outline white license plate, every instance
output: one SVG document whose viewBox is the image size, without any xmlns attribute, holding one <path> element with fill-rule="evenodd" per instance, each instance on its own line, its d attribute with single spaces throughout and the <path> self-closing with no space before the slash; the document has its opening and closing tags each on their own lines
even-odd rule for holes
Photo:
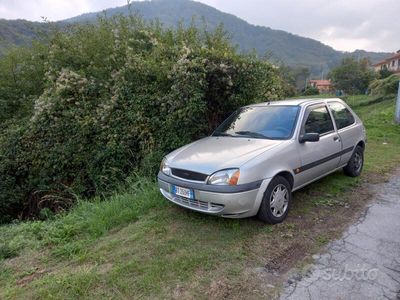
<svg viewBox="0 0 400 300">
<path fill-rule="evenodd" d="M 194 194 L 193 190 L 186 188 L 181 187 L 173 185 L 172 186 L 172 193 L 176 195 L 191 199 L 194 199 Z"/>
</svg>

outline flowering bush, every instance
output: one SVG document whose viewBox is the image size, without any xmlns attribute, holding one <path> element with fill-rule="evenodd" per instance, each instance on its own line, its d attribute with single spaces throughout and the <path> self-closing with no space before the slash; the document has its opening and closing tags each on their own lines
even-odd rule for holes
<svg viewBox="0 0 400 300">
<path fill-rule="evenodd" d="M 393 74 L 383 79 L 377 79 L 371 82 L 369 86 L 369 92 L 371 95 L 386 96 L 384 95 L 396 94 L 398 90 L 399 86 L 400 77 L 397 74 Z"/>
<path fill-rule="evenodd" d="M 3 220 L 20 216 L 35 216 L 44 208 L 55 211 L 69 207 L 76 195 L 88 197 L 109 192 L 133 171 L 143 175 L 154 175 L 164 153 L 208 134 L 228 115 L 237 108 L 247 104 L 282 97 L 282 82 L 275 69 L 267 62 L 250 55 L 237 54 L 220 28 L 211 33 L 202 31 L 193 26 L 188 28 L 164 29 L 157 25 L 147 25 L 135 17 L 118 17 L 110 19 L 100 19 L 96 24 L 75 26 L 61 32 L 55 32 L 44 46 L 31 48 L 30 56 L 37 59 L 22 62 L 30 66 L 37 82 L 34 92 L 26 88 L 27 97 L 31 96 L 34 100 L 24 118 L 14 118 L 0 135 L 0 209 Z"/>
</svg>

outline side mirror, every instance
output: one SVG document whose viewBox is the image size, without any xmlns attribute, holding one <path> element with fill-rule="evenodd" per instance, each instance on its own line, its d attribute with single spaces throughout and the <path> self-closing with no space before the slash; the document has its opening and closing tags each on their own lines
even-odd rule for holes
<svg viewBox="0 0 400 300">
<path fill-rule="evenodd" d="M 301 135 L 300 136 L 299 141 L 300 143 L 311 142 L 318 142 L 320 138 L 320 135 L 317 133 L 306 133 Z"/>
</svg>

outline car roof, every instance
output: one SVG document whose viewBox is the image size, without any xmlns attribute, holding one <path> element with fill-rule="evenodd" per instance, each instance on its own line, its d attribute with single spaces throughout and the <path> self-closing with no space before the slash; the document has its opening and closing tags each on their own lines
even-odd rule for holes
<svg viewBox="0 0 400 300">
<path fill-rule="evenodd" d="M 274 106 L 283 106 L 281 105 L 290 106 L 304 106 L 310 104 L 323 102 L 324 103 L 328 101 L 338 101 L 342 102 L 342 100 L 338 98 L 302 98 L 300 99 L 290 99 L 275 101 L 266 102 L 249 105 L 250 107 L 269 106 L 269 105 Z"/>
</svg>

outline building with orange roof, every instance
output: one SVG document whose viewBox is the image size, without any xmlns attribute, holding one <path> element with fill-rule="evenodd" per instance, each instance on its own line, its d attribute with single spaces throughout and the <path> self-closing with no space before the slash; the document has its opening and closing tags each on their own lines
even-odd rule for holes
<svg viewBox="0 0 400 300">
<path fill-rule="evenodd" d="M 332 91 L 333 91 L 333 85 L 330 80 L 323 80 L 311 79 L 313 80 L 309 80 L 309 85 L 314 88 L 318 89 L 320 93 L 328 93 Z"/>
<path fill-rule="evenodd" d="M 400 73 L 400 49 L 397 53 L 391 56 L 386 59 L 372 65 L 374 68 L 376 72 L 378 72 L 385 69 L 394 73 Z"/>
</svg>

